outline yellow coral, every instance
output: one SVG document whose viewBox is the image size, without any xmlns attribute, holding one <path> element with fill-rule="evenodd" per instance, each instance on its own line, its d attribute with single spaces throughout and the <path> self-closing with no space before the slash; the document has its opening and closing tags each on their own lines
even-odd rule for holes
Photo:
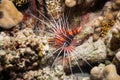
<svg viewBox="0 0 120 80">
<path fill-rule="evenodd" d="M 100 36 L 104 37 L 108 32 L 114 24 L 115 22 L 115 20 L 109 20 L 107 21 L 103 21 L 101 24 L 101 31 Z"/>
<path fill-rule="evenodd" d="M 31 0 L 9 0 L 12 1 L 16 6 L 20 7 L 29 2 Z"/>
</svg>

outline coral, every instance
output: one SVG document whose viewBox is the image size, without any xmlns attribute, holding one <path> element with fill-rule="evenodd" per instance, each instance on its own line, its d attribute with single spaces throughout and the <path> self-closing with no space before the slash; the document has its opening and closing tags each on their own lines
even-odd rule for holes
<svg viewBox="0 0 120 80">
<path fill-rule="evenodd" d="M 53 16 L 54 17 L 54 19 L 59 19 L 63 13 L 64 11 L 64 4 L 62 4 L 62 0 L 48 0 L 46 1 L 47 11 L 48 11 L 48 14 L 50 18 Z M 53 15 L 51 16 L 51 15 Z M 52 18 L 53 19 L 53 18 Z"/>
<path fill-rule="evenodd" d="M 59 65 L 57 66 L 53 69 L 52 70 L 48 67 L 46 67 L 37 71 L 29 71 L 25 73 L 24 74 L 23 79 L 28 80 L 33 80 L 31 79 L 35 80 L 33 79 L 40 80 L 89 80 L 89 77 L 83 77 L 88 75 L 86 74 L 84 74 L 82 78 L 81 74 L 76 75 L 78 74 L 74 75 L 68 75 L 70 76 L 65 75 L 63 68 L 63 66 L 61 65 Z"/>
<path fill-rule="evenodd" d="M 120 77 L 117 73 L 115 65 L 111 64 L 109 64 L 109 65 L 101 67 L 100 64 L 98 67 L 94 67 L 91 71 L 91 80 L 120 80 Z"/>
<path fill-rule="evenodd" d="M 2 0 L 0 4 L 0 27 L 4 28 L 5 29 L 9 29 L 16 25 L 20 22 L 22 21 L 23 17 L 22 13 L 18 11 L 12 2 L 8 0 Z"/>
<path fill-rule="evenodd" d="M 17 45 L 18 43 L 19 47 L 30 47 L 31 49 L 35 49 L 35 52 L 39 52 L 36 54 L 43 55 L 47 55 L 45 54 L 49 49 L 48 40 L 47 42 L 48 38 L 49 37 L 44 36 L 43 38 L 42 35 L 40 36 L 35 35 L 35 34 L 32 29 L 28 28 L 27 28 L 23 30 L 18 32 L 19 33 L 16 33 L 13 41 L 16 42 Z"/>
<path fill-rule="evenodd" d="M 32 79 L 43 80 L 64 80 L 62 79 L 67 80 L 64 78 L 66 78 L 65 74 L 63 70 L 63 67 L 60 65 L 56 66 L 58 67 L 54 67 L 56 68 L 52 70 L 51 71 L 49 67 L 46 67 L 41 70 L 36 71 L 32 71 L 26 72 L 24 76 L 22 77 L 26 80 L 28 80 L 28 78 Z"/>
<path fill-rule="evenodd" d="M 11 45 L 11 37 L 6 34 L 5 32 L 1 32 L 0 35 L 0 49 L 4 48 L 3 49 L 10 47 L 9 45 Z"/>
<path fill-rule="evenodd" d="M 8 80 L 8 78 L 11 80 L 115 80 L 120 79 L 119 73 L 120 69 L 119 67 L 120 65 L 120 36 L 120 14 L 119 10 L 120 6 L 120 0 L 10 0 L 0 0 L 0 20 L 4 19 L 4 23 L 0 24 L 0 80 Z M 23 16 L 15 7 L 15 12 L 13 9 L 14 5 L 23 12 Z M 17 18 L 21 19 L 13 25 Z M 108 61 L 113 64 L 108 64 L 107 61 Z M 6 4 L 7 2 L 12 5 Z M 53 43 L 49 42 L 53 40 Z M 100 64 L 101 62 L 106 64 Z M 23 22 L 18 25 L 21 21 Z M 12 1 L 14 4 L 13 6 Z M 82 30 L 81 28 L 82 25 Z M 91 69 L 91 74 L 90 72 Z"/>
<path fill-rule="evenodd" d="M 31 51 L 29 52 L 25 51 L 22 53 L 20 53 L 18 49 L 18 51 L 2 50 L 0 51 L 5 53 L 5 55 L 3 55 L 1 59 L 5 59 L 4 60 L 1 65 L 3 69 L 4 70 L 8 70 L 17 71 L 24 70 L 22 71 L 26 70 L 33 69 L 38 65 L 37 59 L 38 61 L 38 55 L 34 55 L 36 54 Z"/>
<path fill-rule="evenodd" d="M 15 3 L 16 6 L 21 7 L 25 4 L 26 4 L 31 0 L 9 0 L 12 1 L 14 3 Z"/>
<path fill-rule="evenodd" d="M 39 62 L 42 56 L 44 56 L 49 52 L 49 48 L 48 44 L 46 40 L 47 39 L 46 37 L 42 38 L 39 37 L 41 36 L 36 36 L 33 32 L 33 30 L 29 28 L 25 28 L 27 29 L 24 29 L 14 34 L 14 36 L 8 36 L 3 32 L 1 32 L 0 36 L 1 38 L 0 43 L 0 47 L 1 51 L 0 53 L 2 57 L 1 60 L 4 60 L 0 66 L 2 66 L 3 70 L 5 69 L 9 69 L 15 71 L 24 70 L 22 71 L 34 69 L 39 65 Z M 1 53 L 6 53 L 4 54 Z"/>
<path fill-rule="evenodd" d="M 115 20 L 110 20 L 106 21 L 102 21 L 101 26 L 101 31 L 100 36 L 103 37 L 104 37 L 113 26 L 115 22 Z"/>
</svg>

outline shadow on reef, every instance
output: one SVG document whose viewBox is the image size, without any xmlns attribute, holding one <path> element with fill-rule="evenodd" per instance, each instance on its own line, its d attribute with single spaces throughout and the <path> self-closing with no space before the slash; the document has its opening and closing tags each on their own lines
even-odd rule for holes
<svg viewBox="0 0 120 80">
<path fill-rule="evenodd" d="M 92 11 L 93 12 L 98 11 L 103 8 L 106 2 L 111 0 L 96 0 L 94 6 L 89 9 L 90 13 Z"/>
<path fill-rule="evenodd" d="M 86 73 L 90 73 L 90 70 L 94 67 L 92 67 L 87 64 L 85 65 L 80 67 L 82 70 L 82 72 L 80 70 L 78 66 L 77 65 L 73 67 L 72 68 L 73 74 L 76 73 L 82 73 L 83 72 L 83 74 Z M 66 75 L 70 75 L 71 74 L 71 70 L 69 69 L 65 69 Z M 93 66 L 96 66 L 100 64 L 97 62 L 95 63 L 90 64 Z"/>
<path fill-rule="evenodd" d="M 89 14 L 89 12 L 96 12 L 101 10 L 101 8 L 102 10 L 106 2 L 111 1 L 109 0 L 96 0 L 96 2 L 95 0 L 93 4 L 90 5 L 92 6 L 85 5 L 87 6 L 83 5 L 77 5 L 71 8 L 70 8 L 66 6 L 65 9 L 65 16 L 66 14 L 68 18 L 68 22 L 70 22 L 70 24 L 81 24 L 79 23 L 74 22 L 73 18 L 74 19 L 76 19 L 80 17 L 81 18 L 87 16 L 88 16 L 87 13 Z M 86 20 L 81 20 L 84 21 Z"/>
</svg>

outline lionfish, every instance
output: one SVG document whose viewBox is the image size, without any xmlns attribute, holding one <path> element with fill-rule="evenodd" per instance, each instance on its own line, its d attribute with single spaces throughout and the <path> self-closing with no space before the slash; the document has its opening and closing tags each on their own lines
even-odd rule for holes
<svg viewBox="0 0 120 80">
<path fill-rule="evenodd" d="M 73 73 L 71 61 L 74 59 L 75 60 L 80 71 L 83 72 L 78 62 L 77 51 L 75 51 L 75 47 L 77 46 L 77 39 L 75 39 L 75 36 L 79 34 L 81 32 L 82 28 L 82 26 L 74 27 L 76 26 L 70 26 L 69 22 L 68 21 L 68 16 L 65 16 L 63 10 L 62 11 L 63 7 L 61 4 L 61 0 L 46 0 L 46 6 L 48 14 L 51 18 L 52 19 L 50 19 L 40 12 L 38 11 L 40 15 L 42 15 L 45 19 L 46 21 L 40 19 L 33 15 L 32 16 L 37 19 L 41 22 L 45 24 L 45 25 L 49 27 L 50 25 L 50 29 L 51 31 L 49 35 L 52 34 L 52 38 L 50 38 L 49 43 L 50 41 L 50 45 L 51 43 L 55 49 L 56 48 L 57 49 L 53 52 L 51 53 L 53 54 L 57 54 L 57 55 L 52 64 L 51 68 L 53 68 L 54 67 L 56 62 L 59 56 L 60 57 L 62 54 L 63 64 L 63 68 L 66 63 L 66 60 L 68 65 L 69 65 L 71 73 Z M 86 60 L 82 58 L 84 60 L 85 60 L 86 63 Z M 87 63 L 90 65 L 88 62 Z"/>
</svg>

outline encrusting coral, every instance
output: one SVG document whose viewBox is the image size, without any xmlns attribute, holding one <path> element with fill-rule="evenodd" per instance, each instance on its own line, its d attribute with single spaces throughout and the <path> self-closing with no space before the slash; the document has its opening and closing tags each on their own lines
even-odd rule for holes
<svg viewBox="0 0 120 80">
<path fill-rule="evenodd" d="M 18 11 L 12 2 L 8 0 L 2 0 L 0 4 L 0 27 L 4 28 L 5 29 L 9 29 L 16 25 L 20 22 L 22 21 L 23 17 L 22 13 Z"/>
</svg>

